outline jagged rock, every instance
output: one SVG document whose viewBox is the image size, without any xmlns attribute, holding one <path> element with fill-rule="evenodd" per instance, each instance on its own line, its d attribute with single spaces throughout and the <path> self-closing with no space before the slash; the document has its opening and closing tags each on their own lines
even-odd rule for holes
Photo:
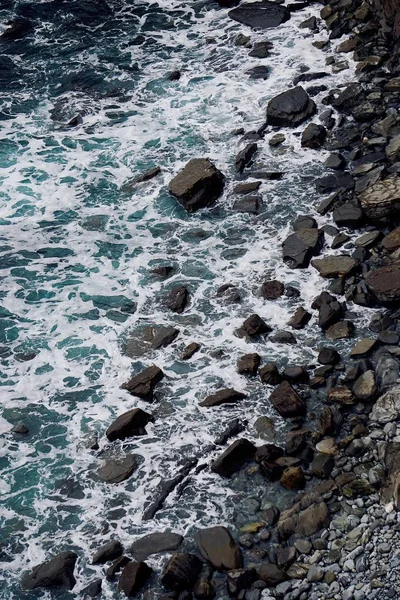
<svg viewBox="0 0 400 600">
<path fill-rule="evenodd" d="M 301 146 L 306 148 L 315 149 L 320 148 L 323 144 L 326 138 L 327 132 L 324 126 L 313 123 L 310 123 L 303 132 L 301 138 Z"/>
<path fill-rule="evenodd" d="M 228 13 L 228 16 L 234 20 L 250 27 L 255 28 L 265 29 L 277 27 L 281 24 L 290 19 L 290 13 L 285 7 L 281 6 L 274 2 L 267 0 L 262 0 L 261 2 L 247 3 L 235 8 Z"/>
<path fill-rule="evenodd" d="M 189 360 L 201 347 L 200 343 L 195 342 L 193 342 L 187 346 L 186 347 L 182 353 L 181 358 L 181 360 Z"/>
<path fill-rule="evenodd" d="M 320 453 L 315 456 L 311 465 L 311 469 L 313 474 L 317 477 L 323 479 L 328 479 L 335 465 L 333 457 L 329 455 Z"/>
<path fill-rule="evenodd" d="M 271 125 L 295 127 L 313 115 L 316 111 L 316 104 L 308 95 L 306 91 L 301 86 L 297 86 L 280 94 L 270 100 L 267 107 L 267 123 Z"/>
<path fill-rule="evenodd" d="M 330 329 L 329 328 L 340 320 L 343 314 L 343 308 L 341 304 L 335 300 L 329 302 L 325 302 L 320 306 L 319 310 L 318 323 L 322 330 Z"/>
<path fill-rule="evenodd" d="M 23 589 L 27 590 L 31 590 L 39 588 L 54 588 L 71 590 L 75 587 L 76 580 L 74 576 L 74 570 L 76 561 L 78 557 L 75 552 L 68 551 L 60 553 L 53 558 L 36 566 L 31 572 L 24 575 L 21 582 Z"/>
<path fill-rule="evenodd" d="M 353 393 L 356 398 L 361 401 L 368 401 L 372 399 L 376 396 L 377 391 L 377 387 L 375 378 L 375 374 L 373 370 L 368 370 L 361 375 L 356 381 L 353 387 Z"/>
<path fill-rule="evenodd" d="M 259 370 L 259 375 L 262 383 L 269 385 L 277 385 L 282 382 L 282 378 L 278 370 L 276 363 L 272 362 L 268 363 Z"/>
<path fill-rule="evenodd" d="M 126 389 L 131 394 L 140 398 L 151 402 L 153 399 L 153 393 L 155 385 L 164 377 L 163 371 L 154 365 L 148 367 L 132 378 L 127 383 L 123 384 L 122 389 Z"/>
<path fill-rule="evenodd" d="M 215 590 L 212 584 L 206 579 L 201 577 L 197 582 L 194 588 L 193 593 L 196 600 L 213 600 L 216 594 Z"/>
<path fill-rule="evenodd" d="M 370 248 L 376 245 L 376 244 L 382 236 L 381 232 L 376 230 L 377 231 L 372 231 L 365 234 L 364 234 L 358 238 L 354 242 L 356 247 L 366 248 Z"/>
<path fill-rule="evenodd" d="M 179 333 L 179 330 L 171 326 L 161 326 L 154 330 L 155 336 L 151 342 L 151 346 L 153 349 L 157 349 L 168 346 L 175 340 Z"/>
<path fill-rule="evenodd" d="M 270 396 L 270 400 L 274 407 L 282 417 L 289 417 L 304 416 L 306 409 L 306 407 L 303 401 L 294 389 L 287 381 L 282 381 Z"/>
<path fill-rule="evenodd" d="M 400 135 L 397 135 L 391 139 L 385 149 L 386 155 L 389 161 L 393 163 L 398 161 L 400 157 Z"/>
<path fill-rule="evenodd" d="M 121 556 L 118 558 L 107 568 L 106 573 L 106 578 L 110 581 L 114 581 L 117 574 L 130 562 L 131 562 L 131 559 L 125 556 Z"/>
<path fill-rule="evenodd" d="M 92 564 L 102 564 L 109 561 L 114 560 L 122 555 L 123 551 L 122 544 L 118 540 L 114 540 L 107 543 L 100 547 L 94 555 L 92 560 Z"/>
<path fill-rule="evenodd" d="M 284 284 L 279 281 L 275 280 L 271 280 L 263 283 L 261 287 L 261 293 L 264 299 L 269 300 L 274 300 L 280 297 L 284 294 Z"/>
<path fill-rule="evenodd" d="M 210 563 L 215 569 L 229 571 L 239 569 L 243 566 L 243 561 L 241 551 L 235 543 L 229 530 L 221 526 L 216 526 L 205 529 L 201 529 L 196 532 L 195 540 L 199 550 L 204 559 Z"/>
<path fill-rule="evenodd" d="M 225 179 L 224 175 L 214 166 L 208 158 L 198 158 L 190 160 L 187 164 L 171 181 L 169 185 L 169 191 L 184 207 L 189 212 L 194 212 L 202 208 L 210 206 L 222 193 L 224 187 Z"/>
<path fill-rule="evenodd" d="M 197 580 L 202 568 L 202 561 L 196 555 L 187 553 L 176 553 L 170 559 L 164 569 L 161 580 L 162 585 L 169 589 L 178 590 L 187 590 L 193 588 L 193 587 Z"/>
<path fill-rule="evenodd" d="M 252 443 L 245 439 L 239 439 L 234 442 L 215 460 L 211 463 L 211 470 L 223 477 L 229 478 L 233 474 L 238 471 L 248 462 L 252 459 L 255 453 L 256 449 Z"/>
<path fill-rule="evenodd" d="M 370 420 L 381 424 L 385 424 L 398 419 L 400 415 L 400 385 L 396 385 L 382 395 L 380 397 L 375 403 L 370 414 Z"/>
<path fill-rule="evenodd" d="M 400 213 L 400 176 L 393 178 L 388 178 L 377 182 L 366 189 L 360 196 L 361 207 L 369 219 L 378 219 L 394 217 Z"/>
<path fill-rule="evenodd" d="M 92 598 L 99 596 L 102 590 L 102 581 L 101 579 L 97 579 L 92 582 L 83 589 L 81 591 L 82 597 L 85 598 L 89 597 Z"/>
<path fill-rule="evenodd" d="M 233 303 L 237 303 L 241 301 L 241 296 L 239 291 L 234 285 L 230 284 L 224 284 L 217 289 L 216 296 L 219 297 L 223 297 L 226 303 L 232 304 Z"/>
<path fill-rule="evenodd" d="M 153 269 L 152 269 L 151 273 L 158 276 L 163 278 L 167 278 L 173 271 L 174 269 L 175 268 L 169 265 L 163 265 L 165 266 L 160 266 Z"/>
<path fill-rule="evenodd" d="M 262 206 L 262 200 L 261 196 L 252 196 L 248 195 L 241 199 L 234 202 L 233 206 L 233 210 L 238 211 L 236 212 L 244 213 L 259 214 L 261 210 Z"/>
<path fill-rule="evenodd" d="M 249 588 L 256 578 L 256 572 L 254 568 L 249 568 L 247 569 L 238 569 L 232 570 L 227 573 L 227 586 L 228 594 L 232 597 L 236 597 L 244 590 Z"/>
<path fill-rule="evenodd" d="M 299 28 L 306 29 L 310 29 L 313 31 L 318 30 L 317 20 L 315 16 L 312 16 L 307 19 L 301 23 L 299 24 Z"/>
<path fill-rule="evenodd" d="M 112 459 L 106 460 L 103 466 L 98 469 L 97 473 L 100 478 L 107 483 L 119 483 L 129 478 L 138 467 L 137 456 L 135 455 L 127 455 L 121 459 Z"/>
<path fill-rule="evenodd" d="M 312 315 L 308 312 L 302 307 L 296 309 L 294 314 L 288 322 L 288 325 L 295 329 L 303 329 L 307 325 L 310 320 Z"/>
<path fill-rule="evenodd" d="M 233 190 L 233 193 L 238 194 L 246 194 L 257 191 L 260 187 L 262 182 L 260 181 L 256 181 L 252 182 L 248 182 L 242 183 L 237 184 Z"/>
<path fill-rule="evenodd" d="M 332 340 L 341 339 L 352 337 L 354 330 L 354 325 L 350 321 L 344 320 L 334 324 L 329 327 L 326 332 L 327 337 Z"/>
<path fill-rule="evenodd" d="M 237 363 L 237 370 L 239 374 L 243 374 L 254 375 L 256 374 L 261 361 L 260 355 L 256 353 L 247 354 L 240 357 Z"/>
<path fill-rule="evenodd" d="M 396 304 L 400 298 L 400 265 L 394 265 L 392 266 L 385 266 L 370 272 L 366 275 L 365 280 L 368 288 L 378 302 L 384 305 L 396 305 Z"/>
<path fill-rule="evenodd" d="M 327 278 L 342 277 L 346 277 L 356 269 L 359 263 L 352 257 L 344 255 L 336 255 L 334 256 L 326 256 L 320 259 L 314 259 L 311 264 L 316 268 L 321 276 Z"/>
<path fill-rule="evenodd" d="M 275 147 L 280 145 L 284 142 L 286 138 L 284 134 L 280 133 L 276 134 L 275 134 L 270 138 L 269 143 L 269 144 L 271 147 Z"/>
<path fill-rule="evenodd" d="M 221 406 L 219 405 L 234 403 L 241 400 L 246 398 L 246 394 L 237 391 L 231 388 L 227 388 L 219 391 L 205 398 L 200 404 L 200 406 L 206 407 L 210 407 Z"/>
<path fill-rule="evenodd" d="M 363 212 L 359 206 L 351 202 L 347 202 L 336 208 L 333 212 L 333 218 L 335 222 L 338 227 L 347 227 L 353 229 L 360 227 L 362 223 L 363 217 Z"/>
<path fill-rule="evenodd" d="M 256 314 L 253 314 L 246 319 L 237 333 L 238 333 L 239 337 L 243 337 L 247 336 L 252 337 L 260 335 L 271 332 L 272 328 L 266 324 L 264 320 Z"/>
<path fill-rule="evenodd" d="M 138 408 L 126 412 L 119 416 L 110 426 L 106 431 L 106 435 L 109 441 L 120 440 L 126 439 L 127 437 L 144 435 L 147 433 L 145 427 L 149 422 L 153 420 L 153 416 Z"/>
<path fill-rule="evenodd" d="M 247 144 L 245 148 L 240 151 L 237 155 L 235 159 L 235 168 L 236 172 L 242 173 L 244 169 L 250 165 L 253 159 L 255 153 L 257 152 L 258 148 L 257 143 L 252 142 Z"/>
<path fill-rule="evenodd" d="M 349 190 L 353 190 L 355 185 L 354 180 L 350 173 L 346 172 L 336 171 L 338 172 L 330 173 L 316 180 L 316 188 L 319 193 L 323 194 L 327 194 L 335 191 L 340 189 L 345 191 Z"/>
<path fill-rule="evenodd" d="M 303 229 L 307 229 L 318 228 L 318 226 L 317 222 L 312 216 L 308 215 L 299 215 L 292 224 L 292 227 L 294 231 L 298 231 Z"/>
<path fill-rule="evenodd" d="M 337 153 L 333 153 L 328 157 L 324 163 L 325 168 L 329 169 L 338 170 L 342 170 L 344 169 L 346 165 L 346 161 L 342 155 Z"/>
<path fill-rule="evenodd" d="M 351 391 L 347 387 L 343 386 L 337 386 L 329 389 L 327 393 L 327 401 L 333 403 L 337 403 L 345 406 L 354 404 L 354 397 Z"/>
<path fill-rule="evenodd" d="M 138 561 L 146 560 L 149 556 L 170 550 L 175 550 L 180 546 L 183 541 L 183 537 L 179 534 L 166 532 L 154 532 L 144 536 L 133 543 L 130 550 L 134 558 Z"/>
<path fill-rule="evenodd" d="M 268 66 L 264 65 L 260 65 L 247 70 L 246 72 L 250 77 L 250 79 L 267 79 L 269 76 L 271 72 L 271 68 Z"/>
<path fill-rule="evenodd" d="M 250 57 L 261 58 L 266 58 L 270 56 L 270 51 L 274 45 L 270 42 L 266 41 L 255 42 L 254 44 L 251 51 L 250 50 L 249 55 Z"/>
<path fill-rule="evenodd" d="M 173 311 L 179 314 L 183 312 L 189 300 L 189 293 L 186 287 L 182 285 L 177 285 L 179 286 L 175 286 L 171 289 L 166 302 L 167 307 Z"/>
<path fill-rule="evenodd" d="M 289 366 L 284 369 L 282 375 L 283 379 L 288 381 L 291 383 L 308 383 L 309 379 L 309 374 L 308 376 L 307 368 L 303 366 Z"/>
<path fill-rule="evenodd" d="M 135 596 L 137 593 L 144 585 L 152 574 L 154 570 L 144 562 L 138 562 L 132 561 L 124 567 L 121 573 L 118 584 L 118 590 L 123 592 L 126 596 L 131 597 Z"/>
<path fill-rule="evenodd" d="M 322 248 L 324 240 L 324 236 L 323 232 L 315 228 L 299 230 L 288 236 L 282 245 L 284 262 L 291 268 L 306 268 L 308 267 L 313 256 L 319 254 Z"/>
<path fill-rule="evenodd" d="M 356 49 L 360 42 L 358 37 L 353 37 L 345 40 L 339 44 L 336 48 L 336 52 L 341 53 L 346 53 L 351 52 Z"/>
</svg>

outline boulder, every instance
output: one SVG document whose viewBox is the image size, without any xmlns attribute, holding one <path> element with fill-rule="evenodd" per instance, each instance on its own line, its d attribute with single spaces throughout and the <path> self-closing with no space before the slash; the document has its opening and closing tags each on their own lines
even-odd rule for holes
<svg viewBox="0 0 400 600">
<path fill-rule="evenodd" d="M 323 144 L 326 138 L 327 132 L 324 126 L 313 123 L 310 123 L 305 129 L 302 134 L 301 139 L 301 146 L 312 149 L 316 149 L 320 148 Z"/>
<path fill-rule="evenodd" d="M 335 170 L 342 170 L 344 169 L 346 165 L 346 161 L 342 154 L 338 153 L 334 153 L 329 155 L 329 157 L 325 160 L 324 165 L 325 168 Z"/>
<path fill-rule="evenodd" d="M 370 414 L 370 420 L 383 424 L 398 420 L 400 416 L 400 385 L 395 385 L 389 390 L 379 397 L 379 398 L 375 403 Z"/>
<path fill-rule="evenodd" d="M 397 249 L 400 248 L 400 227 L 397 227 L 384 237 L 382 241 L 382 247 L 386 250 L 390 252 L 392 252 Z"/>
<path fill-rule="evenodd" d="M 329 520 L 329 510 L 325 502 L 320 500 L 317 494 L 310 493 L 304 497 L 292 507 L 282 512 L 277 525 L 279 537 L 282 539 L 288 539 L 293 533 L 308 538 L 315 534 L 327 524 Z"/>
<path fill-rule="evenodd" d="M 281 344 L 281 343 L 288 344 L 297 344 L 297 340 L 293 333 L 289 331 L 281 330 L 277 330 L 269 339 L 273 342 Z"/>
<path fill-rule="evenodd" d="M 179 333 L 179 330 L 171 326 L 163 326 L 155 328 L 154 333 L 154 337 L 151 342 L 151 346 L 153 349 L 157 349 L 168 346 L 175 340 Z"/>
<path fill-rule="evenodd" d="M 122 555 L 123 551 L 122 544 L 117 540 L 113 540 L 105 544 L 98 549 L 94 555 L 92 560 L 92 564 L 102 564 L 109 561 L 114 560 Z"/>
<path fill-rule="evenodd" d="M 230 404 L 246 398 L 246 394 L 237 391 L 231 388 L 227 388 L 219 391 L 205 398 L 200 404 L 200 406 L 207 407 L 212 407 L 219 406 L 225 404 Z"/>
<path fill-rule="evenodd" d="M 135 436 L 146 435 L 145 427 L 149 422 L 153 420 L 153 416 L 138 408 L 126 412 L 119 416 L 110 426 L 106 431 L 106 435 L 110 442 L 118 439 L 123 440 L 129 437 Z"/>
<path fill-rule="evenodd" d="M 100 595 L 102 590 L 102 579 L 96 579 L 89 584 L 84 588 L 81 590 L 81 594 L 83 598 L 94 598 Z"/>
<path fill-rule="evenodd" d="M 274 280 L 270 280 L 263 283 L 261 287 L 261 293 L 264 299 L 269 300 L 274 300 L 280 297 L 284 294 L 284 285 L 280 281 Z"/>
<path fill-rule="evenodd" d="M 367 338 L 363 338 L 358 341 L 351 351 L 350 356 L 353 358 L 359 358 L 368 356 L 373 350 L 377 343 L 376 339 Z"/>
<path fill-rule="evenodd" d="M 300 466 L 293 466 L 285 469 L 280 479 L 281 485 L 287 489 L 292 490 L 300 490 L 304 489 L 306 482 L 303 470 Z"/>
<path fill-rule="evenodd" d="M 118 584 L 118 590 L 123 592 L 126 596 L 131 597 L 135 596 L 144 585 L 153 573 L 153 569 L 144 562 L 130 561 L 123 569 L 120 576 Z"/>
<path fill-rule="evenodd" d="M 242 356 L 238 359 L 237 366 L 237 371 L 239 374 L 252 375 L 256 375 L 259 366 L 261 361 L 260 355 L 256 353 L 247 354 Z"/>
<path fill-rule="evenodd" d="M 283 418 L 302 416 L 306 413 L 306 406 L 303 401 L 294 389 L 287 381 L 282 381 L 270 396 L 270 400 L 274 407 Z"/>
<path fill-rule="evenodd" d="M 167 307 L 176 313 L 181 314 L 184 310 L 189 300 L 189 293 L 186 287 L 182 285 L 178 285 L 173 287 L 170 291 L 166 303 Z"/>
<path fill-rule="evenodd" d="M 327 454 L 319 453 L 314 458 L 311 465 L 312 474 L 321 479 L 328 479 L 334 467 L 335 463 L 333 457 Z"/>
<path fill-rule="evenodd" d="M 270 56 L 270 51 L 273 47 L 272 43 L 268 41 L 261 41 L 259 42 L 255 42 L 249 54 L 250 57 L 261 58 L 266 58 Z"/>
<path fill-rule="evenodd" d="M 149 556 L 170 550 L 175 550 L 180 546 L 183 541 L 183 537 L 179 534 L 167 532 L 153 532 L 142 537 L 133 543 L 130 550 L 133 557 L 138 561 L 146 560 Z"/>
<path fill-rule="evenodd" d="M 250 142 L 252 143 L 247 144 L 245 148 L 240 151 L 236 156 L 235 161 L 235 172 L 242 173 L 246 167 L 250 166 L 252 162 L 254 156 L 258 149 L 258 145 L 254 142 Z"/>
<path fill-rule="evenodd" d="M 368 289 L 379 303 L 385 305 L 392 305 L 396 306 L 400 298 L 400 266 L 395 264 L 396 265 L 382 267 L 368 273 L 365 278 Z"/>
<path fill-rule="evenodd" d="M 288 325 L 295 329 L 303 329 L 307 325 L 310 320 L 312 315 L 308 312 L 302 307 L 296 309 L 294 314 L 288 322 Z"/>
<path fill-rule="evenodd" d="M 373 370 L 368 370 L 359 377 L 354 384 L 353 389 L 353 393 L 356 398 L 361 401 L 364 402 L 372 400 L 377 394 L 377 387 L 376 383 L 375 374 Z"/>
<path fill-rule="evenodd" d="M 361 209 L 358 205 L 351 202 L 347 202 L 336 208 L 333 212 L 333 218 L 335 222 L 338 227 L 347 227 L 353 229 L 359 228 L 361 226 L 363 218 L 363 213 Z"/>
<path fill-rule="evenodd" d="M 31 572 L 24 575 L 21 582 L 23 589 L 27 590 L 31 590 L 39 588 L 54 588 L 70 590 L 74 588 L 76 581 L 74 574 L 75 563 L 78 557 L 75 552 L 68 551 L 58 554 L 53 558 L 36 566 Z"/>
<path fill-rule="evenodd" d="M 348 406 L 354 404 L 354 397 L 351 391 L 346 387 L 341 385 L 337 385 L 339 386 L 332 387 L 328 390 L 326 398 L 327 402 L 341 404 L 339 405 Z"/>
<path fill-rule="evenodd" d="M 313 259 L 311 265 L 316 268 L 321 276 L 326 278 L 345 277 L 352 273 L 358 266 L 358 262 L 352 257 L 344 255 L 337 255 L 333 256 L 326 256 L 320 259 Z"/>
<path fill-rule="evenodd" d="M 268 325 L 265 322 L 259 315 L 253 314 L 246 319 L 237 333 L 238 333 L 239 337 L 243 337 L 247 336 L 252 337 L 260 335 L 271 332 L 272 328 Z"/>
<path fill-rule="evenodd" d="M 394 163 L 399 161 L 400 157 L 400 135 L 397 135 L 391 139 L 386 147 L 385 152 L 386 152 L 386 156 L 390 162 Z"/>
<path fill-rule="evenodd" d="M 321 348 L 318 355 L 318 359 L 317 359 L 320 364 L 327 365 L 334 365 L 340 362 L 340 355 L 335 349 L 331 348 Z"/>
<path fill-rule="evenodd" d="M 216 594 L 215 590 L 211 582 L 206 579 L 201 577 L 197 582 L 193 590 L 193 594 L 196 600 L 213 600 Z"/>
<path fill-rule="evenodd" d="M 232 570 L 227 573 L 227 586 L 228 594 L 232 597 L 237 597 L 240 593 L 249 588 L 256 578 L 256 572 L 254 568 L 249 568 L 247 569 L 238 569 Z"/>
<path fill-rule="evenodd" d="M 257 569 L 258 577 L 261 581 L 265 582 L 268 587 L 275 587 L 286 579 L 286 574 L 273 563 L 264 563 Z"/>
<path fill-rule="evenodd" d="M 200 343 L 194 342 L 193 342 L 186 346 L 182 353 L 181 357 L 182 358 L 180 359 L 185 361 L 190 359 L 201 347 Z"/>
<path fill-rule="evenodd" d="M 195 541 L 202 556 L 207 561 L 217 570 L 222 571 L 229 571 L 239 569 L 243 566 L 243 561 L 241 551 L 235 543 L 229 530 L 222 526 L 216 526 L 196 531 Z"/>
<path fill-rule="evenodd" d="M 114 581 L 116 577 L 116 576 L 127 564 L 131 562 L 131 559 L 125 556 L 120 556 L 120 557 L 113 561 L 113 563 L 107 568 L 106 573 L 106 578 L 110 581 Z"/>
<path fill-rule="evenodd" d="M 281 383 L 282 379 L 277 366 L 275 362 L 268 363 L 259 370 L 259 375 L 262 383 L 269 385 L 277 385 Z"/>
<path fill-rule="evenodd" d="M 252 443 L 245 439 L 239 439 L 234 442 L 216 459 L 211 464 L 211 470 L 215 473 L 219 474 L 220 476 L 228 478 L 236 472 L 240 470 L 243 466 L 253 458 L 256 450 L 255 446 Z"/>
<path fill-rule="evenodd" d="M 312 216 L 308 215 L 299 215 L 292 224 L 292 227 L 294 231 L 298 231 L 302 229 L 307 229 L 318 228 L 318 226 L 317 222 Z"/>
<path fill-rule="evenodd" d="M 290 19 L 290 13 L 288 9 L 270 0 L 262 0 L 259 2 L 251 2 L 243 4 L 240 6 L 228 12 L 228 16 L 238 22 L 253 28 L 262 29 L 274 28 Z"/>
<path fill-rule="evenodd" d="M 163 371 L 154 365 L 148 367 L 132 378 L 127 383 L 123 384 L 122 389 L 126 389 L 131 394 L 140 398 L 151 402 L 153 399 L 153 393 L 155 385 L 164 377 Z"/>
<path fill-rule="evenodd" d="M 164 569 L 161 580 L 162 585 L 169 589 L 176 590 L 188 590 L 192 589 L 198 578 L 203 564 L 199 557 L 193 554 L 187 553 L 176 553 L 170 559 Z"/>
<path fill-rule="evenodd" d="M 362 208 L 367 217 L 373 220 L 394 217 L 400 214 L 400 176 L 393 178 L 388 178 L 377 182 L 369 187 L 361 193 L 359 197 Z"/>
<path fill-rule="evenodd" d="M 273 98 L 268 102 L 267 111 L 267 124 L 285 127 L 296 127 L 313 115 L 316 111 L 316 103 L 310 98 L 305 90 L 301 86 L 297 86 L 278 95 Z"/>
<path fill-rule="evenodd" d="M 112 459 L 106 460 L 103 466 L 98 469 L 97 473 L 100 478 L 107 483 L 119 483 L 129 478 L 138 467 L 139 466 L 136 455 L 127 455 L 121 459 Z"/>
<path fill-rule="evenodd" d="M 213 164 L 208 158 L 196 158 L 190 160 L 187 164 L 171 181 L 169 185 L 169 191 L 184 207 L 189 212 L 194 212 L 198 210 L 209 206 L 222 194 L 225 181 L 225 177 Z"/>
<path fill-rule="evenodd" d="M 233 210 L 242 213 L 259 214 L 261 210 L 262 206 L 262 200 L 261 196 L 254 195 L 247 195 L 245 197 L 235 201 L 233 205 Z"/>
<path fill-rule="evenodd" d="M 262 183 L 261 181 L 252 181 L 254 182 L 249 182 L 241 183 L 237 184 L 233 190 L 233 193 L 238 194 L 246 194 L 257 191 L 260 187 Z"/>
<path fill-rule="evenodd" d="M 337 172 L 330 173 L 316 180 L 316 186 L 317 192 L 323 194 L 327 194 L 335 191 L 340 189 L 346 191 L 355 189 L 354 188 L 355 183 L 353 178 L 350 173 L 346 172 L 337 171 Z"/>
<path fill-rule="evenodd" d="M 306 268 L 308 267 L 313 256 L 318 255 L 322 248 L 324 241 L 324 236 L 323 232 L 315 228 L 309 229 L 301 229 L 288 236 L 282 245 L 284 262 L 291 268 Z"/>
<path fill-rule="evenodd" d="M 353 336 L 354 331 L 354 327 L 353 323 L 347 320 L 343 320 L 336 323 L 332 325 L 327 329 L 326 334 L 328 338 L 334 340 L 339 339 L 343 339 L 348 338 Z"/>
</svg>

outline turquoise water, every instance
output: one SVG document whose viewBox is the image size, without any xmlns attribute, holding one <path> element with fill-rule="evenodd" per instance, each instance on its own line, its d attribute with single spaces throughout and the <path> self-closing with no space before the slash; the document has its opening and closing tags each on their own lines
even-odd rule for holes
<svg viewBox="0 0 400 600">
<path fill-rule="evenodd" d="M 309 363 L 316 357 L 317 324 L 298 333 L 299 344 L 289 347 L 269 342 L 249 344 L 234 334 L 246 316 L 256 311 L 276 329 L 282 329 L 297 305 L 306 304 L 324 285 L 312 271 L 292 272 L 282 264 L 280 246 L 295 215 L 310 211 L 317 202 L 311 181 L 322 169 L 323 153 L 301 150 L 297 133 L 289 131 L 283 149 L 271 150 L 266 139 L 261 142 L 255 166 L 286 173 L 281 181 L 265 181 L 261 188 L 265 208 L 259 217 L 233 213 L 234 157 L 244 143 L 230 132 L 240 126 L 252 131 L 263 123 L 267 99 L 288 87 L 303 63 L 313 70 L 325 70 L 324 55 L 311 46 L 313 38 L 297 25 L 317 10 L 305 9 L 277 30 L 254 33 L 228 19 L 226 10 L 208 2 L 141 2 L 10 2 L 0 8 L 0 27 L 17 14 L 34 22 L 33 31 L 18 41 L 1 42 L 0 75 L 0 280 L 0 378 L 3 405 L 0 422 L 1 563 L 2 599 L 20 599 L 19 573 L 58 551 L 75 548 L 80 557 L 75 592 L 59 597 L 73 598 L 102 568 L 89 565 L 95 547 L 117 535 L 127 547 L 135 537 L 157 529 L 176 530 L 189 536 L 194 526 L 231 521 L 238 526 L 256 518 L 262 503 L 278 493 L 276 486 L 244 473 L 226 483 L 206 469 L 189 479 L 180 499 L 173 495 L 152 521 L 142 521 L 143 511 L 155 497 L 159 482 L 175 475 L 181 462 L 202 452 L 235 416 L 248 419 L 247 437 L 260 444 L 253 423 L 259 415 L 273 415 L 278 432 L 285 426 L 269 408 L 268 389 L 235 373 L 237 356 L 258 351 L 265 362 L 276 359 L 281 365 Z M 167 192 L 167 182 L 192 157 L 208 155 L 228 177 L 225 194 L 213 208 L 189 216 Z M 155 414 L 146 437 L 108 445 L 103 432 L 118 414 L 137 406 Z M 130 376 L 153 362 L 164 370 L 166 377 L 157 388 L 155 403 L 150 406 L 119 388 Z M 141 456 L 139 470 L 124 483 L 107 487 L 95 474 L 106 456 L 119 456 L 128 451 Z M 249 397 L 240 406 L 208 411 L 197 406 L 200 399 L 223 385 L 247 392 Z M 262 280 L 275 277 L 302 290 L 302 301 L 286 298 L 266 303 L 256 294 Z M 140 336 L 150 325 L 175 325 L 181 331 L 173 345 L 151 353 Z M 249 59 L 247 49 L 233 45 L 237 34 L 243 32 L 257 41 L 269 38 L 275 45 L 270 59 Z M 163 304 L 170 287 L 182 283 L 190 290 L 190 305 L 181 316 L 168 311 Z M 234 283 L 241 291 L 242 303 L 226 306 L 214 294 L 223 283 Z M 157 164 L 163 174 L 127 193 L 124 183 Z M 272 67 L 270 80 L 250 80 L 244 71 L 261 63 Z M 202 344 L 202 350 L 187 363 L 178 359 L 184 347 L 193 340 Z M 150 271 L 167 263 L 175 267 L 172 276 L 163 281 Z M 22 421 L 30 430 L 24 437 L 11 434 L 11 428 Z M 178 68 L 183 74 L 178 82 L 167 81 L 166 74 Z M 87 440 L 97 433 L 100 450 L 88 450 Z M 142 350 L 131 358 L 124 353 L 130 341 Z M 104 597 L 116 598 L 115 585 L 105 583 Z M 83 122 L 70 129 L 65 124 L 79 112 Z M 200 460 L 209 463 L 215 452 Z"/>
</svg>

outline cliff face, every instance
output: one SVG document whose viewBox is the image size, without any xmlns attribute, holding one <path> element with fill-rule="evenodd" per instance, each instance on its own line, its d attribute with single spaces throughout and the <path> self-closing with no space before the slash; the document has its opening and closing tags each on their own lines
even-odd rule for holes
<svg viewBox="0 0 400 600">
<path fill-rule="evenodd" d="M 386 31 L 390 32 L 394 39 L 398 40 L 400 37 L 400 0 L 372 0 L 372 3 L 380 17 L 381 20 Z"/>
</svg>

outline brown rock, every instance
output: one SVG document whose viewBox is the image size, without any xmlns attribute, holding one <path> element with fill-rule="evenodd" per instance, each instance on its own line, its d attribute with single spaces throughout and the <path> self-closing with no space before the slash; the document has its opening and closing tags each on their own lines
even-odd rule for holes
<svg viewBox="0 0 400 600">
<path fill-rule="evenodd" d="M 169 185 L 169 191 L 184 207 L 189 212 L 194 212 L 202 208 L 210 206 L 222 193 L 224 187 L 225 179 L 224 175 L 214 166 L 208 158 L 196 158 L 189 161 L 186 165 L 171 181 Z"/>
<path fill-rule="evenodd" d="M 262 383 L 269 385 L 278 385 L 282 381 L 282 377 L 279 373 L 276 363 L 272 362 L 268 363 L 259 370 L 259 375 Z"/>
<path fill-rule="evenodd" d="M 287 381 L 283 381 L 272 393 L 270 396 L 270 400 L 274 407 L 282 417 L 288 417 L 303 416 L 306 411 L 306 407 L 303 401 L 294 389 Z"/>
<path fill-rule="evenodd" d="M 391 252 L 400 248 L 400 227 L 398 227 L 390 232 L 390 233 L 383 238 L 382 243 L 383 248 L 384 248 L 390 252 Z"/>
<path fill-rule="evenodd" d="M 247 354 L 240 357 L 237 363 L 237 370 L 239 374 L 243 374 L 254 375 L 256 374 L 261 361 L 261 357 L 256 352 L 251 354 Z"/>
<path fill-rule="evenodd" d="M 303 471 L 301 467 L 287 467 L 284 471 L 281 477 L 280 482 L 282 486 L 290 490 L 299 490 L 304 489 L 306 482 Z"/>
<path fill-rule="evenodd" d="M 260 335 L 271 332 L 272 328 L 266 324 L 264 320 L 256 314 L 253 314 L 246 319 L 237 333 L 238 333 L 239 337 L 243 337 L 247 336 L 252 337 Z"/>
<path fill-rule="evenodd" d="M 229 478 L 236 472 L 238 471 L 255 456 L 256 448 L 252 443 L 245 439 L 239 439 L 234 442 L 218 457 L 211 463 L 211 470 L 223 477 Z"/>
<path fill-rule="evenodd" d="M 338 339 L 342 339 L 352 337 L 354 330 L 354 325 L 350 321 L 344 320 L 345 321 L 340 321 L 334 324 L 327 329 L 326 334 L 328 338 L 333 340 Z"/>
<path fill-rule="evenodd" d="M 239 548 L 235 543 L 229 530 L 221 526 L 217 526 L 198 530 L 195 536 L 195 540 L 201 554 L 215 569 L 228 571 L 241 568 L 243 564 L 242 554 Z"/>
<path fill-rule="evenodd" d="M 148 367 L 135 376 L 122 386 L 122 388 L 128 390 L 131 394 L 140 398 L 151 402 L 153 399 L 153 393 L 155 385 L 164 377 L 163 371 L 154 365 Z"/>
<path fill-rule="evenodd" d="M 247 397 L 246 395 L 231 388 L 226 388 L 228 389 L 223 389 L 209 396 L 204 400 L 200 403 L 200 406 L 207 407 L 213 407 L 223 405 L 223 404 L 234 403 Z"/>
<path fill-rule="evenodd" d="M 280 281 L 274 280 L 270 280 L 272 281 L 267 281 L 262 284 L 261 289 L 261 293 L 264 299 L 269 300 L 274 300 L 278 298 L 284 294 L 284 285 Z"/>
<path fill-rule="evenodd" d="M 123 440 L 129 437 L 136 436 L 146 435 L 145 426 L 151 421 L 153 421 L 153 416 L 138 408 L 126 412 L 119 416 L 110 426 L 106 431 L 106 435 L 109 441 L 119 440 Z"/>
<path fill-rule="evenodd" d="M 319 272 L 321 276 L 326 278 L 343 277 L 347 276 L 357 268 L 358 262 L 352 257 L 344 255 L 338 255 L 334 256 L 327 256 L 320 259 L 314 259 L 311 263 Z"/>
<path fill-rule="evenodd" d="M 378 302 L 384 305 L 391 305 L 397 303 L 400 298 L 400 265 L 396 265 L 382 267 L 368 273 L 365 278 L 367 286 Z"/>
<path fill-rule="evenodd" d="M 124 567 L 121 573 L 118 584 L 118 589 L 123 592 L 126 596 L 131 597 L 135 596 L 137 593 L 143 586 L 152 574 L 153 570 L 144 562 L 136 562 L 132 561 Z"/>
</svg>

